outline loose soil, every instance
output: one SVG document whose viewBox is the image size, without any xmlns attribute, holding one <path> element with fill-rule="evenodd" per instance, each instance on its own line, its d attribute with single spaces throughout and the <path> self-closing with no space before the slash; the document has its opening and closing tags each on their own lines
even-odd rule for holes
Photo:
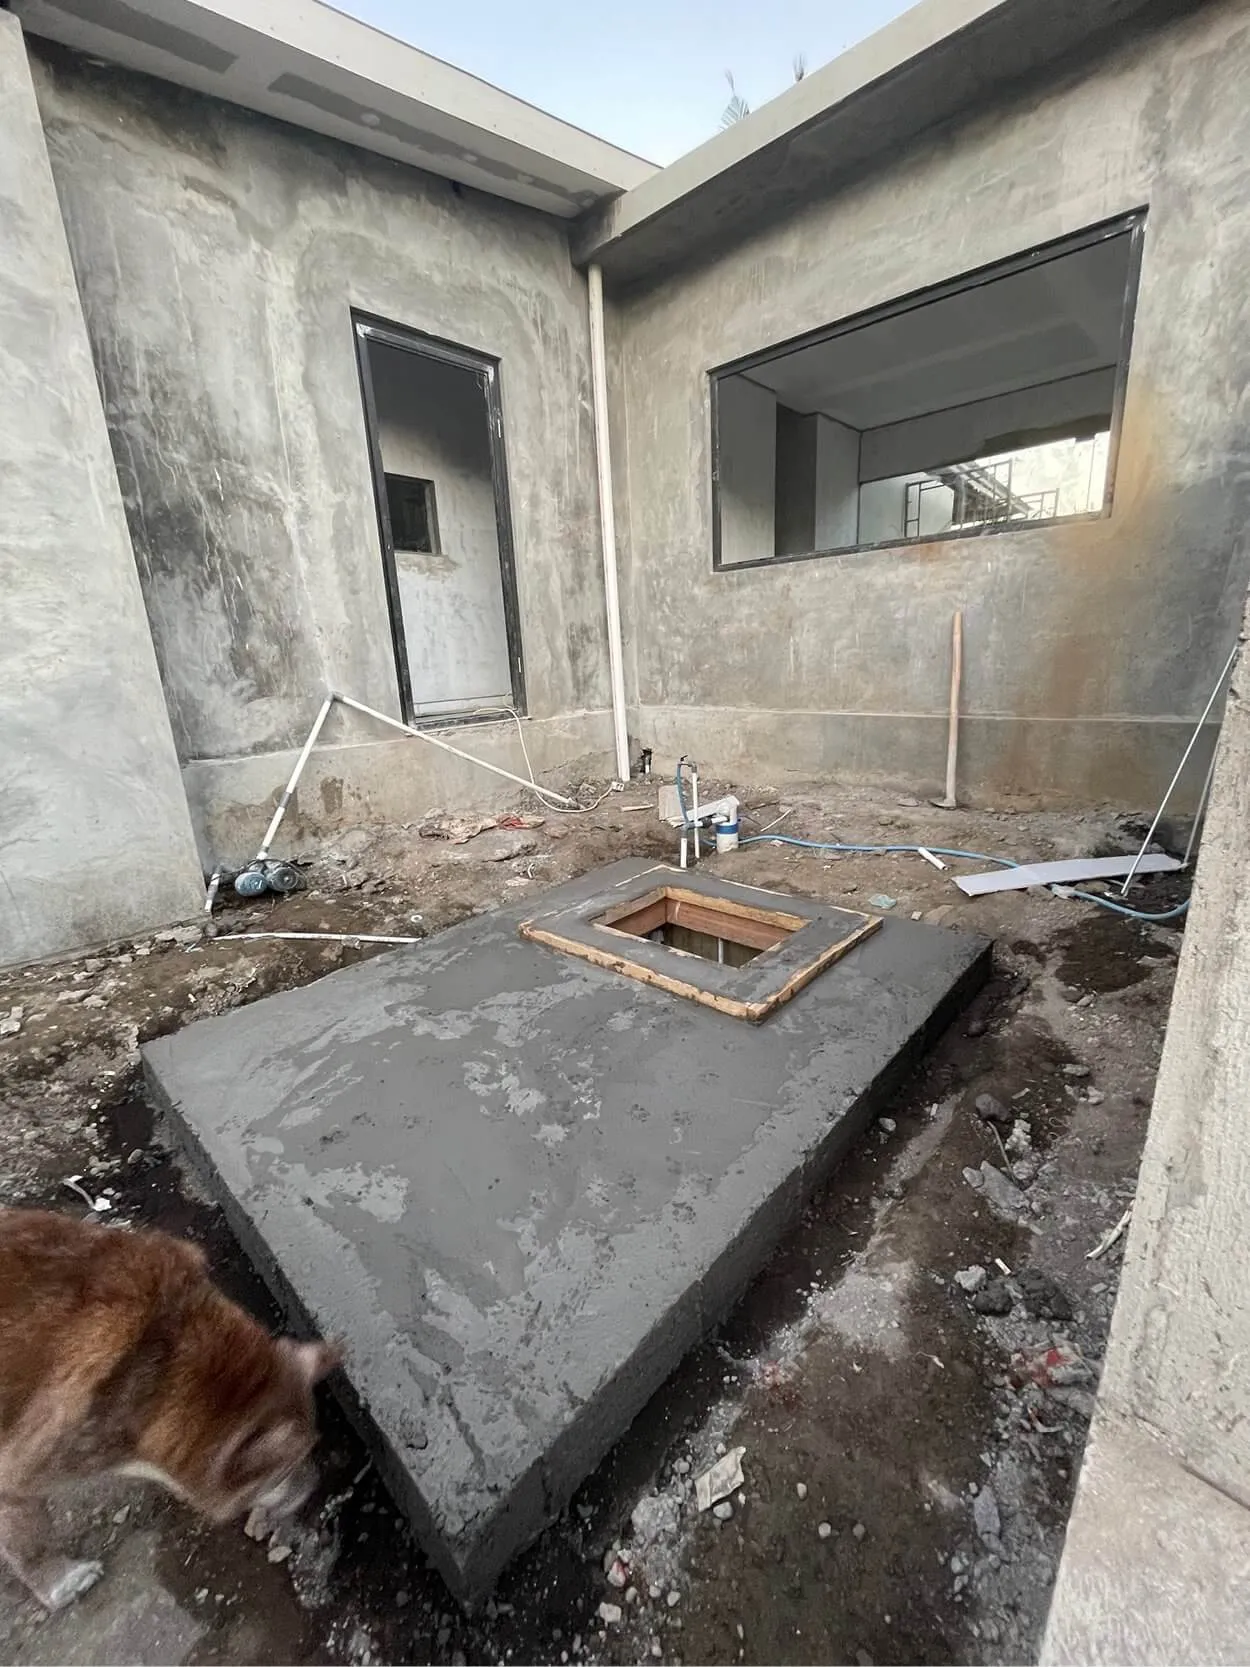
<svg viewBox="0 0 1250 1667">
<path fill-rule="evenodd" d="M 106 1562 L 105 1580 L 72 1609 L 49 1619 L 0 1573 L 0 1659 L 16 1664 L 63 1662 L 994 1662 L 1035 1660 L 1096 1387 L 1124 1246 L 1087 1258 L 1132 1199 L 1179 941 L 1177 924 L 1144 926 L 1041 891 L 964 899 L 945 875 L 915 856 L 835 856 L 762 842 L 715 861 L 724 876 L 832 901 L 893 896 L 896 912 L 994 937 L 996 977 L 922 1064 L 722 1327 L 687 1359 L 551 1530 L 507 1572 L 491 1604 L 463 1617 L 415 1548 L 332 1400 L 323 1406 L 323 1484 L 303 1518 L 275 1545 L 197 1523 L 180 1504 L 133 1482 L 77 1490 L 57 1507 L 65 1543 Z M 137 1048 L 144 1040 L 379 952 L 370 946 L 230 938 L 242 930 L 426 933 L 626 855 L 670 856 L 676 844 L 633 787 L 584 817 L 547 816 L 539 829 L 487 831 L 458 846 L 396 828 L 351 834 L 308 866 L 306 892 L 242 906 L 222 898 L 213 939 L 186 930 L 0 976 L 0 1009 L 21 1027 L 0 1043 L 0 1203 L 86 1211 L 67 1178 L 110 1203 L 109 1219 L 158 1224 L 203 1244 L 225 1289 L 270 1322 L 271 1304 L 222 1222 L 169 1158 L 143 1097 Z M 739 790 L 759 826 L 786 812 L 776 832 L 813 838 L 936 844 L 1045 860 L 1134 847 L 1121 816 L 932 810 L 879 792 Z M 1010 1278 L 1011 1313 L 978 1315 L 953 1274 L 971 1267 L 1050 1274 L 1073 1310 L 1069 1321 L 1030 1318 Z M 694 1510 L 692 1480 L 726 1447 L 744 1446 L 744 1482 L 726 1521 Z M 966 1175 L 1015 1158 L 1023 1196 L 1018 1216 L 1002 1219 Z M 1062 1381 L 1028 1382 L 1020 1355 L 1059 1342 L 1071 1350 Z M 1133 894 L 1141 906 L 1165 909 L 1185 893 L 1171 876 L 1147 881 Z M 1017 1120 L 992 1128 L 974 1110 L 988 1092 Z"/>
</svg>

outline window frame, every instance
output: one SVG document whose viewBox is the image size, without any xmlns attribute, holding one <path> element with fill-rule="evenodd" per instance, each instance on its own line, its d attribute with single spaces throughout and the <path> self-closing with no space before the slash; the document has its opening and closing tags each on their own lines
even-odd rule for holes
<svg viewBox="0 0 1250 1667">
<path fill-rule="evenodd" d="M 851 315 L 832 324 L 772 344 L 707 370 L 710 424 L 712 571 L 732 573 L 851 554 L 907 550 L 919 545 L 996 536 L 1026 528 L 1036 530 L 1107 519 L 1112 512 L 1125 399 L 1140 282 L 1147 209 L 1144 205 L 1076 232 Z M 1011 276 L 1123 235 L 1130 237 L 1110 423 L 1107 464 L 1102 506 L 1095 510 L 1041 520 L 1013 521 L 950 529 L 932 536 L 856 543 L 791 554 L 762 556 L 731 563 L 722 560 L 719 406 L 719 385 L 724 379 L 751 370 L 781 357 Z"/>
</svg>

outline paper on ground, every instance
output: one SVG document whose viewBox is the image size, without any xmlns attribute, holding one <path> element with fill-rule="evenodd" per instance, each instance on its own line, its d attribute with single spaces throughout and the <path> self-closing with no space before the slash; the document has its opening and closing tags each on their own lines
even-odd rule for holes
<svg viewBox="0 0 1250 1667">
<path fill-rule="evenodd" d="M 1102 858 L 1084 858 L 1032 864 L 956 877 L 956 884 L 966 896 L 975 896 L 998 891 L 1059 883 L 1069 884 L 1086 880 L 1127 875 L 1135 863 L 1132 855 Z M 1180 860 L 1164 854 L 1148 854 L 1137 860 L 1137 874 L 1175 871 L 1183 867 Z"/>
<path fill-rule="evenodd" d="M 723 1499 L 743 1486 L 744 1478 L 741 1461 L 747 1449 L 741 1446 L 732 1449 L 695 1480 L 697 1510 L 704 1512 Z"/>
</svg>

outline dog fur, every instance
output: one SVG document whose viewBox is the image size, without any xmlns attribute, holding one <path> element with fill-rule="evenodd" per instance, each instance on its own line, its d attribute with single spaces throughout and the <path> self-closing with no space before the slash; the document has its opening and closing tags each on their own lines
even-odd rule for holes
<svg viewBox="0 0 1250 1667">
<path fill-rule="evenodd" d="M 49 1548 L 46 1497 L 57 1485 L 110 1472 L 156 1479 L 215 1523 L 230 1520 L 258 1506 L 277 1515 L 298 1508 L 314 1485 L 309 1455 L 316 1439 L 312 1386 L 338 1363 L 340 1355 L 331 1345 L 273 1338 L 213 1285 L 199 1249 L 162 1233 L 97 1226 L 43 1211 L 0 1208 L 0 1558 L 47 1608 L 56 1610 L 88 1589 L 101 1574 L 101 1564 L 64 1558 Z"/>
</svg>

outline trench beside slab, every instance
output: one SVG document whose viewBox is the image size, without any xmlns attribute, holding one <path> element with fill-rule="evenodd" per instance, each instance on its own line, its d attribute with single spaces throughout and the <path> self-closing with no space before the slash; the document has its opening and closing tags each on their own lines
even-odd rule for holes
<svg viewBox="0 0 1250 1667">
<path fill-rule="evenodd" d="M 224 1016 L 201 1021 L 143 1049 L 148 1081 L 184 1148 L 296 1325 L 344 1339 L 349 1359 L 339 1387 L 426 1552 L 462 1601 L 482 1596 L 508 1560 L 548 1524 L 700 1336 L 721 1318 L 876 1111 L 898 1077 L 989 976 L 990 944 L 981 938 L 892 919 L 758 1026 L 521 938 L 517 926 L 537 908 L 533 899 Z M 544 895 L 543 911 L 604 895 L 605 907 L 643 874 L 652 886 L 669 872 L 635 861 L 615 864 Z M 776 897 L 703 874 L 681 882 L 767 906 Z"/>
</svg>

